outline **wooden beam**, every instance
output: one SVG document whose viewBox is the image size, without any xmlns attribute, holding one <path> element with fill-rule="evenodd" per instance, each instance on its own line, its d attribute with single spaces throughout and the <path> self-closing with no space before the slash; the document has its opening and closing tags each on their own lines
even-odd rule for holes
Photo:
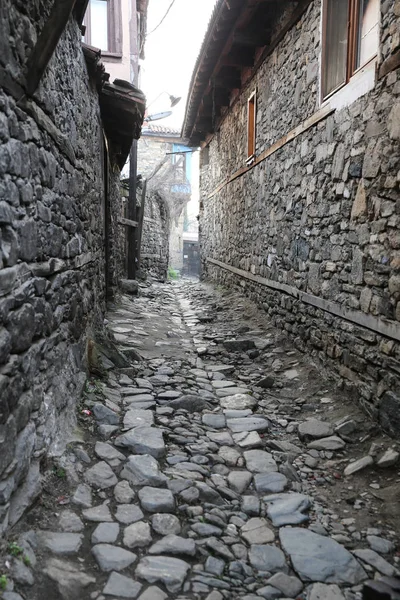
<svg viewBox="0 0 400 600">
<path fill-rule="evenodd" d="M 134 228 L 138 227 L 138 222 L 136 221 L 134 221 L 124 217 L 118 217 L 118 223 L 119 223 L 126 226 Z"/>
<path fill-rule="evenodd" d="M 242 50 L 233 50 L 227 55 L 222 58 L 221 64 L 225 66 L 246 67 L 253 66 L 254 62 L 254 51 L 250 51 L 247 49 L 246 51 Z"/>
<path fill-rule="evenodd" d="M 51 12 L 40 33 L 36 44 L 28 59 L 26 69 L 27 93 L 32 96 L 37 88 L 44 72 L 54 52 L 60 38 L 67 24 L 75 4 L 75 0 L 56 0 L 53 5 Z"/>
<path fill-rule="evenodd" d="M 378 78 L 381 79 L 394 70 L 400 67 L 400 50 L 399 50 L 387 58 L 380 66 L 378 74 Z"/>
<path fill-rule="evenodd" d="M 233 44 L 251 48 L 261 47 L 265 46 L 269 43 L 270 37 L 270 33 L 266 30 L 262 32 L 257 30 L 257 32 L 253 31 L 243 30 L 245 31 L 237 31 L 234 33 Z"/>
</svg>

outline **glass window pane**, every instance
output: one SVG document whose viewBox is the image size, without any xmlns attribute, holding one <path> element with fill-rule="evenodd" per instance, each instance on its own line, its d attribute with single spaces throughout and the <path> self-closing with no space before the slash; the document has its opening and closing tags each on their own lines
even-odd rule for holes
<svg viewBox="0 0 400 600">
<path fill-rule="evenodd" d="M 90 13 L 91 33 L 91 45 L 105 51 L 109 51 L 108 40 L 108 4 L 107 0 L 90 0 L 90 7 L 91 15 Z"/>
<path fill-rule="evenodd" d="M 348 30 L 349 0 L 326 0 L 326 20 L 324 46 L 325 55 L 323 74 L 323 96 L 325 97 L 346 81 L 347 65 Z"/>
<path fill-rule="evenodd" d="M 359 20 L 358 37 L 357 68 L 362 66 L 368 62 L 371 58 L 377 54 L 379 41 L 380 0 L 359 0 Z"/>
</svg>

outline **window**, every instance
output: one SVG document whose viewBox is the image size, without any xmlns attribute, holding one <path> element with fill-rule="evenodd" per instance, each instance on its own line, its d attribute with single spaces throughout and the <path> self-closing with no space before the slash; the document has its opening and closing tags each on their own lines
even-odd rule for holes
<svg viewBox="0 0 400 600">
<path fill-rule="evenodd" d="M 103 54 L 107 55 L 122 55 L 122 28 L 120 0 L 89 0 L 88 8 L 85 15 L 84 22 L 86 29 L 84 39 L 86 43 L 97 48 L 101 49 Z"/>
<path fill-rule="evenodd" d="M 247 132 L 247 161 L 250 162 L 254 159 L 256 150 L 256 92 L 254 91 L 248 100 Z"/>
<path fill-rule="evenodd" d="M 341 87 L 346 84 L 355 72 L 367 63 L 377 54 L 379 37 L 380 0 L 324 0 L 323 19 L 323 44 L 322 67 L 322 95 L 324 99 Z"/>
</svg>

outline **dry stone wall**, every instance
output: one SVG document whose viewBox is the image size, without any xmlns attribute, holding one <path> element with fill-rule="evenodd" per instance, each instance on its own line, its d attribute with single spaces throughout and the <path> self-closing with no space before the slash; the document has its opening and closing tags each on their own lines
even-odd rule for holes
<svg viewBox="0 0 400 600">
<path fill-rule="evenodd" d="M 269 316 L 295 339 L 297 345 L 330 365 L 345 386 L 353 389 L 365 409 L 376 417 L 393 434 L 400 432 L 400 268 L 399 198 L 400 162 L 400 76 L 394 70 L 377 82 L 373 90 L 319 122 L 246 173 L 214 194 L 216 187 L 246 163 L 247 97 L 257 89 L 257 131 L 256 150 L 257 156 L 319 109 L 319 74 L 321 1 L 314 0 L 298 24 L 286 36 L 271 56 L 267 58 L 248 88 L 243 92 L 211 142 L 201 170 L 201 242 L 203 274 L 226 284 L 241 286 L 264 307 Z M 400 47 L 400 1 L 381 1 L 380 64 Z M 225 267 L 211 262 L 207 259 L 219 260 Z M 265 286 L 257 277 L 269 281 Z"/>
<path fill-rule="evenodd" d="M 85 377 L 82 368 L 87 337 L 102 323 L 105 284 L 104 251 L 104 218 L 103 141 L 96 87 L 89 78 L 81 47 L 81 33 L 75 20 L 71 17 L 33 99 L 22 98 L 15 83 L 19 79 L 52 3 L 44 0 L 33 3 L 3 0 L 0 9 L 0 70 L 3 86 L 0 90 L 0 533 L 18 520 L 24 510 L 40 492 L 40 463 L 48 452 L 56 454 L 62 446 L 73 419 L 75 403 L 81 392 Z"/>
</svg>

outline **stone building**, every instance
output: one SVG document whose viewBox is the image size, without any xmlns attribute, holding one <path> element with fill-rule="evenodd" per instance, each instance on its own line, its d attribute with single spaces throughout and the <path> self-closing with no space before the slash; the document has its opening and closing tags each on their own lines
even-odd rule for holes
<svg viewBox="0 0 400 600">
<path fill-rule="evenodd" d="M 201 197 L 200 228 L 203 276 L 230 286 L 238 286 L 263 306 L 269 318 L 292 337 L 295 345 L 323 361 L 346 388 L 351 390 L 367 412 L 377 418 L 386 430 L 396 436 L 400 431 L 400 200 L 399 196 L 400 164 L 400 0 L 342 0 L 260 1 L 218 1 L 192 79 L 183 131 L 191 146 L 201 145 Z"/>
<path fill-rule="evenodd" d="M 40 467 L 48 454 L 57 453 L 64 443 L 74 420 L 75 406 L 85 382 L 84 366 L 91 340 L 102 325 L 107 297 L 111 297 L 124 270 L 124 249 L 125 229 L 121 222 L 121 205 L 119 189 L 119 173 L 128 155 L 133 139 L 139 137 L 146 102 L 140 91 L 123 81 L 116 85 L 110 84 L 98 51 L 81 43 L 81 25 L 87 3 L 83 0 L 59 2 L 48 0 L 27 3 L 21 0 L 3 0 L 0 5 L 0 532 L 13 525 L 40 492 Z"/>
<path fill-rule="evenodd" d="M 187 207 L 191 199 L 191 187 L 192 151 L 181 143 L 180 131 L 167 127 L 148 123 L 142 129 L 142 135 L 138 145 L 138 171 L 143 181 L 146 181 L 146 194 L 140 260 L 142 272 L 151 272 L 165 279 L 169 265 L 180 271 L 183 264 L 183 254 L 185 219 L 187 212 Z"/>
</svg>

